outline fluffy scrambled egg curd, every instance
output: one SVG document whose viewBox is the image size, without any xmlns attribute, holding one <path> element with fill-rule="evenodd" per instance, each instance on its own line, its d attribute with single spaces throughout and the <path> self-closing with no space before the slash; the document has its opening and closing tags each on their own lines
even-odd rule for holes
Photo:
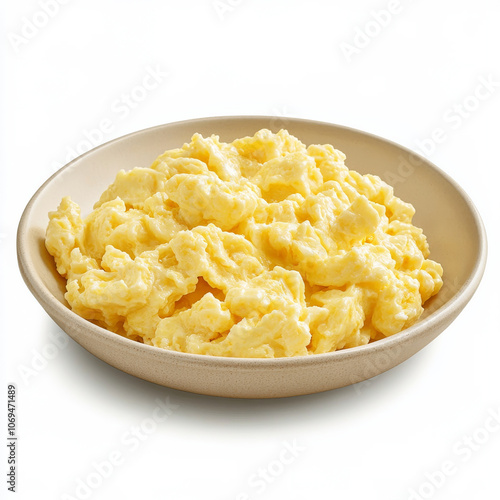
<svg viewBox="0 0 500 500">
<path fill-rule="evenodd" d="M 55 260 L 58 272 L 68 280 L 65 298 L 75 313 L 109 330 L 139 342 L 170 350 L 219 356 L 269 358 L 317 354 L 363 345 L 395 334 L 415 323 L 423 311 L 423 304 L 442 287 L 442 267 L 428 258 L 428 243 L 421 229 L 411 224 L 415 209 L 395 196 L 392 188 L 375 175 L 362 175 L 345 167 L 345 155 L 330 145 L 305 145 L 283 129 L 275 135 L 265 128 L 254 135 L 223 144 L 216 135 L 207 138 L 195 133 L 190 143 L 161 154 L 150 167 L 119 172 L 88 216 L 82 219 L 79 206 L 66 196 L 56 211 L 50 213 L 45 246 Z"/>
</svg>

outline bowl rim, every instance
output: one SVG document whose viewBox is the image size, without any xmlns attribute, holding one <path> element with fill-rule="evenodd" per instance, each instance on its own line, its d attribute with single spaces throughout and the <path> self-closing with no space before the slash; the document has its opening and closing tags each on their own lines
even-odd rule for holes
<svg viewBox="0 0 500 500">
<path fill-rule="evenodd" d="M 388 350 L 419 335 L 450 317 L 455 317 L 462 308 L 467 304 L 478 287 L 484 273 L 487 257 L 487 236 L 480 214 L 470 198 L 457 182 L 428 159 L 412 150 L 389 139 L 352 127 L 321 121 L 301 118 L 285 117 L 287 122 L 333 127 L 374 139 L 398 148 L 403 151 L 414 156 L 447 180 L 463 199 L 474 221 L 478 235 L 478 256 L 471 272 L 464 284 L 448 301 L 426 317 L 401 332 L 368 344 L 327 353 L 277 358 L 251 358 L 218 356 L 180 352 L 143 344 L 105 329 L 79 316 L 53 296 L 43 283 L 28 255 L 29 220 L 33 207 L 48 185 L 57 177 L 87 156 L 95 154 L 100 150 L 127 139 L 165 128 L 208 122 L 249 121 L 276 120 L 276 116 L 258 115 L 231 115 L 197 118 L 166 123 L 138 130 L 110 140 L 89 150 L 75 158 L 52 174 L 37 190 L 31 198 L 23 211 L 18 227 L 16 241 L 18 263 L 21 274 L 29 290 L 47 311 L 63 317 L 66 321 L 75 323 L 77 330 L 86 330 L 93 336 L 97 337 L 116 348 L 141 351 L 166 362 L 170 360 L 185 364 L 201 364 L 219 368 L 257 369 L 304 365 L 315 365 L 350 359 L 362 355 Z"/>
</svg>

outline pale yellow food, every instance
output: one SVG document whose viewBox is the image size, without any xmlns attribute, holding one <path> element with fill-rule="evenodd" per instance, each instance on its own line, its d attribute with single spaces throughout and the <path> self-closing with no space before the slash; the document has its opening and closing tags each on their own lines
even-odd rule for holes
<svg viewBox="0 0 500 500">
<path fill-rule="evenodd" d="M 350 171 L 344 164 L 345 155 L 330 145 L 311 145 L 307 147 L 283 129 L 276 135 L 263 128 L 254 135 L 225 144 L 216 136 L 205 138 L 197 134 L 181 148 L 165 152 L 149 167 L 119 172 L 114 183 L 105 191 L 91 213 L 82 220 L 79 206 L 66 196 L 56 212 L 51 212 L 46 237 L 46 248 L 54 256 L 58 272 L 68 280 L 66 298 L 74 312 L 116 333 L 150 345 L 183 352 L 221 356 L 269 358 L 323 353 L 362 345 L 397 333 L 413 324 L 423 312 L 423 303 L 442 287 L 442 266 L 427 258 L 430 252 L 422 230 L 412 225 L 413 207 L 393 195 L 393 189 L 378 177 Z"/>
</svg>

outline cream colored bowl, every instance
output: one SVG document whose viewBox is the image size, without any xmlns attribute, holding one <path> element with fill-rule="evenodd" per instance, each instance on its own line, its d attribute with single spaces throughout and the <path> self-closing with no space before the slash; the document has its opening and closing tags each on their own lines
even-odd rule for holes
<svg viewBox="0 0 500 500">
<path fill-rule="evenodd" d="M 428 161 L 391 142 L 363 132 L 331 124 L 305 120 L 254 116 L 206 118 L 163 125 L 136 132 L 102 145 L 75 159 L 48 179 L 35 194 L 25 209 L 19 225 L 17 246 L 20 270 L 28 287 L 50 316 L 67 334 L 91 353 L 113 366 L 141 378 L 176 389 L 218 396 L 250 398 L 284 397 L 325 391 L 362 381 L 390 369 L 412 356 L 439 335 L 458 315 L 473 295 L 482 277 L 486 260 L 486 237 L 481 219 L 469 198 L 455 182 Z M 285 128 L 305 143 L 330 143 L 347 155 L 346 163 L 350 169 L 378 175 L 395 186 L 395 194 L 416 207 L 415 224 L 423 228 L 431 247 L 431 258 L 441 263 L 444 269 L 444 285 L 439 294 L 428 302 L 423 317 L 410 328 L 389 338 L 363 346 L 330 353 L 291 358 L 264 359 L 224 358 L 173 352 L 135 342 L 96 326 L 73 313 L 64 300 L 65 282 L 57 273 L 53 261 L 43 245 L 49 210 L 55 210 L 63 196 L 70 195 L 82 208 L 82 214 L 88 213 L 105 188 L 113 181 L 118 170 L 149 165 L 163 151 L 180 146 L 196 132 L 206 135 L 217 134 L 224 142 L 252 134 L 262 128 L 268 128 L 275 132 L 280 128 Z"/>
</svg>

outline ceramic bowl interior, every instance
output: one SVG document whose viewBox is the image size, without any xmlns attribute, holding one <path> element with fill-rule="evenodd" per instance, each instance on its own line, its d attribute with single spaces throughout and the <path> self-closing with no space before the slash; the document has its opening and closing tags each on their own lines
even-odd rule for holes
<svg viewBox="0 0 500 500">
<path fill-rule="evenodd" d="M 96 356 L 124 371 L 162 385 L 199 393 L 233 397 L 281 397 L 317 392 L 340 387 L 372 377 L 404 361 L 432 340 L 451 323 L 470 299 L 479 284 L 486 262 L 486 238 L 481 220 L 474 206 L 462 189 L 450 178 L 427 160 L 394 143 L 366 133 L 337 125 L 306 120 L 269 117 L 217 117 L 167 124 L 144 130 L 119 138 L 94 149 L 76 159 L 54 174 L 37 192 L 26 207 L 18 228 L 18 259 L 21 272 L 28 287 L 55 322 L 75 340 Z M 263 127 L 275 132 L 284 127 L 307 145 L 314 143 L 330 143 L 347 155 L 346 166 L 359 172 L 375 174 L 394 186 L 396 195 L 416 207 L 414 224 L 423 228 L 431 249 L 431 258 L 441 263 L 444 269 L 444 285 L 439 294 L 427 303 L 422 318 L 410 328 L 389 338 L 364 346 L 326 354 L 285 359 L 263 360 L 214 357 L 172 352 L 134 342 L 100 328 L 74 314 L 64 299 L 65 281 L 57 274 L 53 260 L 44 247 L 44 235 L 48 220 L 48 212 L 56 209 L 62 197 L 68 195 L 81 206 L 84 215 L 92 211 L 92 206 L 120 169 L 149 166 L 160 153 L 189 141 L 193 133 L 198 132 L 205 136 L 215 134 L 225 141 L 253 134 Z"/>
</svg>

